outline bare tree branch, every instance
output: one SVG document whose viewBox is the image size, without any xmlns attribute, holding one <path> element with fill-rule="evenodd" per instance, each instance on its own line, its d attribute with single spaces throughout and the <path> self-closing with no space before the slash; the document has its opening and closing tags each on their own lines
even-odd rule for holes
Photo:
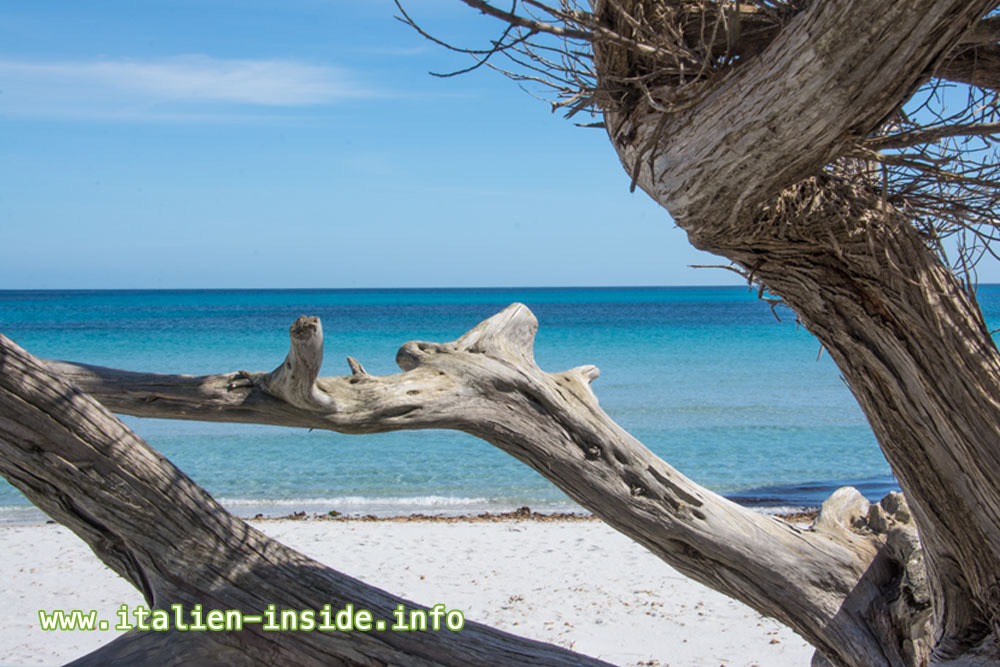
<svg viewBox="0 0 1000 667">
<path fill-rule="evenodd" d="M 134 373 L 61 362 L 47 362 L 50 369 L 68 378 L 113 410 L 139 416 L 260 423 L 328 429 L 351 434 L 422 428 L 454 428 L 479 436 L 539 471 L 579 503 L 686 574 L 787 623 L 819 647 L 849 646 L 855 661 L 871 661 L 877 650 L 876 630 L 848 609 L 866 607 L 900 595 L 890 578 L 866 576 L 874 558 L 887 559 L 885 532 L 855 531 L 864 524 L 869 504 L 853 491 L 850 510 L 827 508 L 824 515 L 842 517 L 806 533 L 780 520 L 737 506 L 685 478 L 617 426 L 600 408 L 589 386 L 599 373 L 592 365 L 557 373 L 544 373 L 535 364 L 532 351 L 537 322 L 528 309 L 517 303 L 450 343 L 407 342 L 396 356 L 403 373 L 378 377 L 368 375 L 309 379 L 309 374 L 297 374 L 302 386 L 288 393 L 292 398 L 318 392 L 326 398 L 297 405 L 275 394 L 272 373 L 243 373 L 196 377 Z M 312 328 L 313 318 L 301 318 L 292 328 L 293 350 L 304 321 Z"/>
</svg>

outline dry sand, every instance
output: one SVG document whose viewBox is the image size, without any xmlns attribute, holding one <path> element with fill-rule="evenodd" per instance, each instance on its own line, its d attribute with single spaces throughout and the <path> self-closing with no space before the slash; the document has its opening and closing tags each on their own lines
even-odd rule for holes
<svg viewBox="0 0 1000 667">
<path fill-rule="evenodd" d="M 301 521 L 281 520 L 254 522 L 263 532 L 334 568 L 426 605 L 443 602 L 450 609 L 462 609 L 467 617 L 523 636 L 559 644 L 619 665 L 796 666 L 808 665 L 813 650 L 790 630 L 740 604 L 687 579 L 631 541 L 599 522 L 561 521 L 544 522 L 511 520 L 491 523 L 452 522 L 446 523 Z M 55 525 L 0 526 L 3 577 L 0 592 L 0 665 L 58 665 L 112 640 L 117 632 L 43 632 L 38 625 L 37 610 L 97 609 L 103 618 L 112 619 L 119 604 L 142 604 L 138 592 L 102 565 L 83 543 L 63 527 Z"/>
</svg>

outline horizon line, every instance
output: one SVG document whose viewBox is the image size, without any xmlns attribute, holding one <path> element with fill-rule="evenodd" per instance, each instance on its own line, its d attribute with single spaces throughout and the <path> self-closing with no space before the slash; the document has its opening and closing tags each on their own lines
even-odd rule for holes
<svg viewBox="0 0 1000 667">
<path fill-rule="evenodd" d="M 626 289 L 721 289 L 738 288 L 757 289 L 757 287 L 744 284 L 702 284 L 642 285 L 541 285 L 519 286 L 404 286 L 382 287 L 110 287 L 76 288 L 49 287 L 43 288 L 0 288 L 0 293 L 31 292 L 204 292 L 210 291 L 227 292 L 272 292 L 365 291 L 503 291 L 526 290 L 603 290 Z"/>
<path fill-rule="evenodd" d="M 690 284 L 568 285 L 481 286 L 416 286 L 362 287 L 103 287 L 81 288 L 47 287 L 0 288 L 0 293 L 51 292 L 210 292 L 309 292 L 334 291 L 352 292 L 399 291 L 468 291 L 563 290 L 666 289 L 722 289 L 745 288 L 749 290 L 759 289 L 759 285 L 745 284 Z M 1000 286 L 1000 282 L 982 282 L 975 285 L 976 288 L 986 286 Z"/>
</svg>

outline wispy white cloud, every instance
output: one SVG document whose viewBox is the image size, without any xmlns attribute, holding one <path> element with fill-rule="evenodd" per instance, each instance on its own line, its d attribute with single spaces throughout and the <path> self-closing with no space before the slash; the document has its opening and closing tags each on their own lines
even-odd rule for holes
<svg viewBox="0 0 1000 667">
<path fill-rule="evenodd" d="M 20 116 L 157 119 L 176 117 L 203 117 L 217 113 L 229 116 L 249 108 L 278 110 L 329 105 L 347 99 L 377 96 L 376 92 L 362 84 L 346 69 L 285 60 L 259 60 L 221 59 L 204 56 L 186 56 L 154 61 L 35 62 L 0 60 L 0 114 Z"/>
</svg>

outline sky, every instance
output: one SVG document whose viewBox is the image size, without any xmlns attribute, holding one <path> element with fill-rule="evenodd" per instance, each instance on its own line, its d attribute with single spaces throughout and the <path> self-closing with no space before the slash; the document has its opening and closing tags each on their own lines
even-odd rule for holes
<svg viewBox="0 0 1000 667">
<path fill-rule="evenodd" d="M 739 276 L 720 269 L 693 269 L 689 265 L 726 263 L 692 248 L 666 212 L 630 185 L 603 130 L 579 128 L 497 73 L 485 70 L 447 79 L 427 74 L 467 67 L 469 58 L 433 45 L 395 18 L 392 0 L 5 0 L 0 16 L 0 289 L 129 288 L 296 288 L 659 285 L 741 284 Z M 407 0 L 405 7 L 426 29 L 451 41 L 482 48 L 502 27 L 454 0 Z"/>
</svg>

